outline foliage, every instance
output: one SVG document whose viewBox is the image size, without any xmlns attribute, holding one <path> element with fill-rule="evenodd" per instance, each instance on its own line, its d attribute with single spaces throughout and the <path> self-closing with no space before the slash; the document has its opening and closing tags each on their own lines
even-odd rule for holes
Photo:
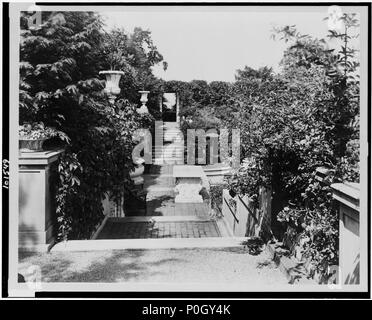
<svg viewBox="0 0 372 320">
<path fill-rule="evenodd" d="M 103 53 L 102 58 L 103 64 L 103 68 L 112 68 L 112 64 L 118 70 L 125 71 L 125 76 L 121 77 L 120 82 L 121 93 L 118 97 L 127 99 L 132 103 L 138 104 L 140 97 L 139 90 L 150 90 L 149 100 L 147 104 L 150 113 L 155 113 L 158 106 L 158 101 L 157 96 L 159 92 L 160 80 L 156 79 L 152 72 L 152 67 L 157 64 L 163 62 L 164 71 L 166 68 L 166 64 L 163 60 L 163 56 L 158 51 L 151 38 L 151 32 L 137 27 L 132 34 L 128 34 L 122 29 L 114 29 L 109 33 L 104 35 L 103 40 Z"/>
<path fill-rule="evenodd" d="M 142 45 L 146 41 L 151 47 L 150 34 L 137 29 L 133 35 L 128 35 L 115 30 L 111 36 L 104 32 L 100 16 L 91 12 L 43 12 L 43 24 L 38 28 L 27 28 L 27 13 L 23 13 L 21 18 L 20 111 L 20 123 L 43 122 L 48 127 L 54 127 L 68 136 L 71 140 L 58 166 L 58 181 L 56 198 L 58 231 L 57 238 L 62 239 L 89 238 L 97 223 L 103 218 L 102 200 L 108 192 L 115 199 L 124 189 L 133 188 L 129 173 L 133 168 L 131 154 L 135 143 L 131 135 L 136 129 L 149 127 L 152 121 L 151 115 L 138 115 L 135 105 L 122 96 L 112 106 L 103 91 L 104 81 L 97 78 L 99 71 L 107 69 L 115 57 L 115 66 L 126 71 L 125 79 L 120 85 L 124 94 L 130 94 L 124 90 L 129 87 L 135 90 L 139 80 L 138 75 L 144 72 L 150 72 L 150 66 L 161 58 L 153 50 L 146 54 Z M 105 40 L 114 38 L 119 41 L 127 39 L 127 42 L 120 42 L 120 47 L 114 48 L 112 43 Z"/>
<path fill-rule="evenodd" d="M 227 186 L 221 185 L 211 185 L 210 189 L 210 193 L 211 203 L 212 208 L 217 209 L 221 212 L 222 211 L 223 193 L 223 189 Z"/>
<path fill-rule="evenodd" d="M 272 186 L 274 199 L 281 199 L 275 203 L 278 220 L 277 228 L 285 230 L 287 225 L 294 227 L 299 235 L 299 244 L 305 257 L 310 258 L 318 272 L 325 273 L 329 265 L 338 263 L 338 217 L 332 201 L 330 183 L 344 180 L 359 181 L 359 98 L 358 63 L 354 57 L 354 51 L 346 47 L 349 29 L 358 25 L 354 17 L 343 16 L 348 25 L 343 33 L 330 32 L 330 37 L 343 40 L 343 46 L 339 52 L 329 49 L 325 40 L 320 40 L 298 33 L 294 26 L 288 26 L 276 30 L 276 34 L 289 43 L 289 47 L 284 54 L 281 73 L 273 75 L 268 68 L 255 71 L 247 68 L 238 72 L 235 84 L 238 102 L 244 105 L 233 122 L 236 127 L 241 128 L 242 164 L 229 181 L 230 188 L 239 193 L 248 195 L 257 200 L 259 186 Z M 331 169 L 327 185 L 321 185 L 315 178 L 315 169 L 321 166 L 325 166 Z"/>
<path fill-rule="evenodd" d="M 64 141 L 69 142 L 69 139 L 66 134 L 61 131 L 56 130 L 55 128 L 47 127 L 44 126 L 43 122 L 35 122 L 33 123 L 24 123 L 23 125 L 19 126 L 19 137 L 23 139 L 47 139 L 55 137 L 57 137 Z"/>
</svg>

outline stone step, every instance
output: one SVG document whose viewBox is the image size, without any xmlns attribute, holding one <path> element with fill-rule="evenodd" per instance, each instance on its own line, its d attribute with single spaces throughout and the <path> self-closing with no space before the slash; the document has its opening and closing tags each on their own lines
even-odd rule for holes
<svg viewBox="0 0 372 320">
<path fill-rule="evenodd" d="M 174 151 L 176 152 L 160 153 L 154 153 L 152 157 L 155 158 L 155 157 L 159 158 L 168 157 L 170 158 L 175 157 L 183 158 L 184 157 L 184 153 L 182 152 L 178 152 Z"/>
<path fill-rule="evenodd" d="M 153 155 L 152 160 L 157 160 L 155 159 L 162 160 L 160 159 L 165 160 L 172 160 L 176 159 L 178 160 L 183 159 L 185 158 L 181 155 L 173 155 L 169 154 L 171 155 L 162 155 L 154 156 Z"/>
<path fill-rule="evenodd" d="M 165 161 L 169 161 L 178 160 L 176 161 L 183 160 L 184 162 L 184 157 L 178 156 L 160 156 L 158 157 L 153 157 L 152 160 L 153 161 L 159 160 L 160 162 L 160 160 Z M 173 163 L 169 163 L 170 165 Z"/>
<path fill-rule="evenodd" d="M 170 156 L 177 155 L 184 156 L 184 152 L 183 154 L 182 150 L 175 150 L 171 151 L 171 150 L 169 151 L 159 152 L 155 152 L 154 151 L 153 156 L 157 155 L 155 156 Z"/>
<path fill-rule="evenodd" d="M 178 156 L 182 156 L 183 158 L 184 154 L 182 151 L 183 150 L 175 150 L 172 152 L 173 151 L 163 152 L 159 152 L 153 153 L 153 156 L 161 157 L 166 156 L 170 156 L 170 157 L 178 155 Z"/>
<path fill-rule="evenodd" d="M 175 152 L 183 154 L 183 151 L 185 151 L 181 148 L 177 149 L 172 149 L 158 150 L 154 150 L 153 154 L 166 154 L 166 153 L 170 154 L 177 153 Z"/>
<path fill-rule="evenodd" d="M 163 164 L 172 165 L 183 165 L 184 163 L 184 159 L 178 158 L 180 159 L 153 159 L 153 164 L 158 165 L 165 165 Z"/>
<path fill-rule="evenodd" d="M 52 247 L 51 252 L 76 251 L 94 251 L 109 250 L 132 249 L 144 249 L 150 250 L 157 249 L 176 248 L 180 249 L 185 248 L 243 248 L 246 238 L 240 237 L 206 237 L 204 238 L 167 238 L 145 239 L 123 239 L 101 240 L 69 240 L 65 242 L 61 242 Z"/>
<path fill-rule="evenodd" d="M 164 151 L 181 150 L 184 150 L 184 147 L 182 146 L 176 146 L 172 147 L 155 147 L 154 146 L 153 151 L 163 152 Z"/>
<path fill-rule="evenodd" d="M 166 153 L 158 154 L 154 154 L 152 158 L 154 159 L 155 158 L 184 158 L 184 154 L 183 153 L 179 153 L 175 152 L 173 153 Z"/>
<path fill-rule="evenodd" d="M 161 149 L 163 150 L 159 149 L 153 150 L 153 152 L 160 153 L 169 152 L 167 153 L 172 152 L 182 152 L 185 150 L 182 148 L 175 148 L 173 149 Z"/>
<path fill-rule="evenodd" d="M 124 210 L 125 216 L 129 218 L 129 217 L 146 216 L 146 209 L 139 209 L 129 208 L 131 209 L 126 209 Z"/>
</svg>

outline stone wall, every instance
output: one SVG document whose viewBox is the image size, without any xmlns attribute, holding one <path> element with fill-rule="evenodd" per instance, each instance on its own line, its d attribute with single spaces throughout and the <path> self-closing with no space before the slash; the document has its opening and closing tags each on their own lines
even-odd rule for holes
<svg viewBox="0 0 372 320">
<path fill-rule="evenodd" d="M 261 187 L 259 195 L 259 203 L 257 208 L 247 195 L 243 196 L 236 195 L 234 198 L 229 193 L 227 189 L 223 190 L 223 196 L 222 213 L 234 236 L 259 237 L 266 241 L 271 238 L 271 190 Z"/>
</svg>

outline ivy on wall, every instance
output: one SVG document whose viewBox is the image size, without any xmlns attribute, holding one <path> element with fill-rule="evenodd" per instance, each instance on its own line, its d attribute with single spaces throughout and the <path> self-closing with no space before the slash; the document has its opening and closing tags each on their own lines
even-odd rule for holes
<svg viewBox="0 0 372 320">
<path fill-rule="evenodd" d="M 114 199 L 126 188 L 133 188 L 129 173 L 133 168 L 131 153 L 135 144 L 132 135 L 137 128 L 148 128 L 153 122 L 151 115 L 139 115 L 136 111 L 138 100 L 136 91 L 152 79 L 151 66 L 162 61 L 162 57 L 152 42 L 150 33 L 137 28 L 133 34 L 127 34 L 122 30 L 114 30 L 110 33 L 105 32 L 100 16 L 92 12 L 42 12 L 42 25 L 35 27 L 28 27 L 28 12 L 21 15 L 20 72 L 20 124 L 31 121 L 42 122 L 63 132 L 70 138 L 70 144 L 65 145 L 65 155 L 59 160 L 56 187 L 56 218 L 57 226 L 56 235 L 58 239 L 79 239 L 88 238 L 96 226 L 103 218 L 103 209 L 101 201 L 108 192 Z M 114 58 L 116 68 L 127 72 L 120 84 L 122 94 L 118 98 L 113 106 L 103 91 L 105 81 L 98 77 L 99 71 L 109 69 Z M 53 141 L 49 141 L 49 146 L 53 148 Z M 117 43 L 113 46 L 112 39 L 116 39 Z"/>
</svg>

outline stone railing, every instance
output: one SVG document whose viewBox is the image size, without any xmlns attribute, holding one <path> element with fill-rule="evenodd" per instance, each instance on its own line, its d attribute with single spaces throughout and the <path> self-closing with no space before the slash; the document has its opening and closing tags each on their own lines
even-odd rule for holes
<svg viewBox="0 0 372 320">
<path fill-rule="evenodd" d="M 359 199 L 360 193 L 359 184 L 355 183 L 336 183 L 331 185 L 333 192 L 333 197 L 336 202 L 337 200 L 339 215 L 339 273 L 342 284 L 359 284 L 360 278 L 360 252 L 359 217 L 360 213 L 359 206 Z"/>
<path fill-rule="evenodd" d="M 331 184 L 333 198 L 336 204 L 339 215 L 339 261 L 338 272 L 340 284 L 359 284 L 359 271 L 360 249 L 359 222 L 359 201 L 360 191 L 358 183 L 345 182 Z M 316 169 L 316 178 L 319 182 L 329 184 L 326 179 L 331 170 L 322 167 Z"/>
</svg>

